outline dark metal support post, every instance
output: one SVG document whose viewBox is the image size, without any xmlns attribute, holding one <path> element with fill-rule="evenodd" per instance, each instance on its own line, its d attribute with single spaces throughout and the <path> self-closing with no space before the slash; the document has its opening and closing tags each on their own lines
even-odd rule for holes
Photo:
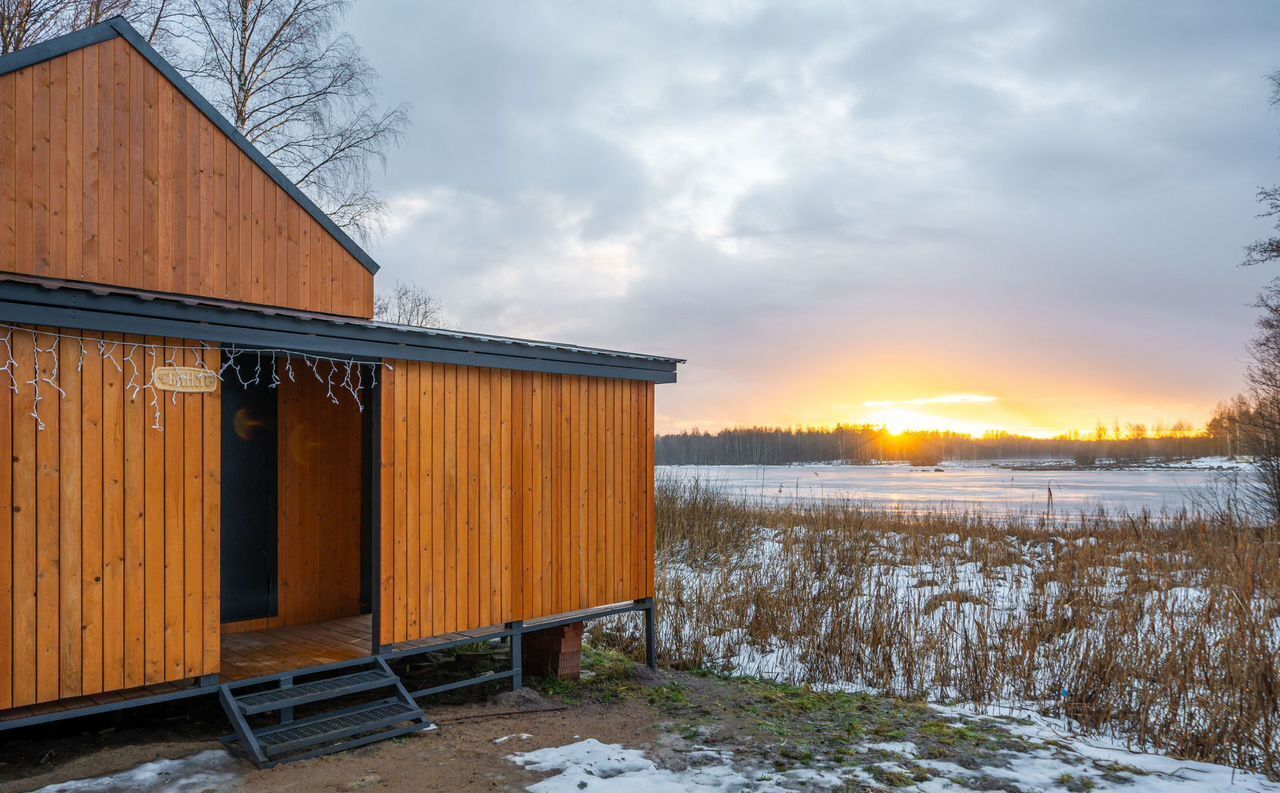
<svg viewBox="0 0 1280 793">
<path fill-rule="evenodd" d="M 382 377 L 375 377 L 382 368 L 381 363 L 373 363 L 371 367 L 371 379 L 375 378 L 370 390 L 370 407 L 369 437 L 365 442 L 371 448 L 368 477 L 371 482 L 368 511 L 370 518 L 370 532 L 372 536 L 369 564 L 371 568 L 370 592 L 371 610 L 371 655 L 379 656 L 382 651 L 380 632 L 382 602 L 381 561 L 383 537 L 381 507 L 381 473 L 382 451 L 381 447 L 382 421 Z"/>
<path fill-rule="evenodd" d="M 512 690 L 517 690 L 523 687 L 522 662 L 522 649 L 523 621 L 516 621 L 509 624 L 508 628 L 512 631 L 510 638 L 512 673 Z"/>
<path fill-rule="evenodd" d="M 279 719 L 282 724 L 294 721 L 294 708 L 290 706 L 280 709 Z M 281 677 L 280 684 L 280 688 L 289 688 L 293 686 L 294 678 L 292 674 Z"/>
<path fill-rule="evenodd" d="M 646 662 L 649 669 L 657 670 L 656 631 L 655 606 L 653 599 L 647 599 L 647 606 L 644 610 L 645 628 Z"/>
</svg>

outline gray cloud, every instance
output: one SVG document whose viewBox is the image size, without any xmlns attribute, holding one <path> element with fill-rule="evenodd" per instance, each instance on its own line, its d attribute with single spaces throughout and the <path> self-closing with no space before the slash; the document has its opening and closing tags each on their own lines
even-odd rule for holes
<svg viewBox="0 0 1280 793">
<path fill-rule="evenodd" d="M 357 6 L 350 27 L 382 74 L 385 97 L 414 103 L 414 126 L 380 185 L 395 209 L 390 231 L 373 249 L 386 277 L 430 286 L 462 327 L 680 355 L 692 359 L 679 387 L 662 391 L 660 409 L 675 422 L 792 418 L 769 413 L 798 378 L 847 382 L 904 358 L 955 372 L 947 392 L 995 392 L 1018 398 L 1089 399 L 1096 390 L 1016 375 L 1052 366 L 1069 367 L 1080 383 L 1113 384 L 1141 403 L 1187 404 L 1193 413 L 1237 387 L 1241 347 L 1250 330 L 1249 298 L 1269 273 L 1234 268 L 1243 244 L 1264 231 L 1251 199 L 1257 184 L 1276 180 L 1277 122 L 1266 106 L 1265 73 L 1280 67 L 1274 46 L 1280 7 L 1270 3 L 791 3 L 434 3 L 382 0 Z"/>
</svg>

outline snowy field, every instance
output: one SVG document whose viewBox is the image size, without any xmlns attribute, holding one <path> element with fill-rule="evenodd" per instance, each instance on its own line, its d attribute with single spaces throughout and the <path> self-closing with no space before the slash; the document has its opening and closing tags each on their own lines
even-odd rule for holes
<svg viewBox="0 0 1280 793">
<path fill-rule="evenodd" d="M 994 515 L 1021 512 L 1037 513 L 1046 510 L 1051 492 L 1055 513 L 1071 513 L 1102 508 L 1110 512 L 1125 512 L 1178 510 L 1207 493 L 1238 468 L 1225 460 L 1209 459 L 1189 464 L 1106 470 L 1020 470 L 1021 465 L 1043 465 L 1045 461 L 1002 461 L 997 464 L 947 462 L 936 468 L 898 464 L 870 465 L 718 466 L 659 466 L 659 473 L 684 478 L 698 477 L 735 494 L 756 497 L 842 498 L 855 500 L 874 508 L 915 508 L 936 507 L 975 510 Z"/>
<path fill-rule="evenodd" d="M 900 467 L 809 466 L 790 468 L 666 469 L 677 476 L 659 484 L 658 600 L 666 605 L 659 626 L 663 658 L 675 664 L 839 690 L 924 698 L 936 703 L 1025 703 L 1057 718 L 1069 741 L 1185 754 L 1258 768 L 1280 755 L 1280 733 L 1273 728 L 1277 702 L 1268 693 L 1280 667 L 1280 575 L 1272 536 L 1191 516 L 1132 521 L 1038 522 L 1039 511 L 1022 508 L 1033 519 L 987 522 L 933 507 L 958 501 L 937 494 L 962 490 L 990 516 L 993 493 L 972 497 L 995 478 L 1095 477 L 1113 484 L 1095 488 L 1132 511 L 1136 490 L 1169 497 L 1216 473 L 1207 470 L 1059 472 L 950 467 L 943 474 Z M 941 480 L 933 502 L 912 493 L 920 513 L 860 509 L 868 490 L 854 504 L 830 497 L 837 488 L 801 490 L 801 499 L 755 497 L 787 495 L 782 477 L 795 480 L 878 481 L 889 495 L 912 477 Z M 1195 772 L 1181 788 L 1171 782 L 1139 790 L 1222 789 L 1223 776 L 1209 780 Z M 614 627 L 624 649 L 640 642 L 620 621 Z M 745 504 L 714 495 L 717 488 L 732 495 L 748 494 Z M 1026 789 L 1092 789 L 1083 783 Z M 712 472 L 737 476 L 738 488 L 716 476 Z M 1054 510 L 1060 518 L 1077 510 Z"/>
</svg>

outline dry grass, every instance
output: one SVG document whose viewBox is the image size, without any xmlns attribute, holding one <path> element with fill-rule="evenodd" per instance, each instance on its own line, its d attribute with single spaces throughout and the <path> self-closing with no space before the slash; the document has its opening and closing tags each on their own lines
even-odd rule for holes
<svg viewBox="0 0 1280 793">
<path fill-rule="evenodd" d="M 979 515 L 947 512 L 877 512 L 843 501 L 756 502 L 730 498 L 701 482 L 664 479 L 658 487 L 658 588 L 661 628 L 660 653 L 670 665 L 762 674 L 793 682 L 852 684 L 895 695 L 976 702 L 1034 701 L 1075 718 L 1084 730 L 1114 732 L 1138 746 L 1280 775 L 1280 533 L 1192 516 L 1085 516 L 1052 522 L 1037 518 L 991 520 Z M 618 622 L 606 631 L 628 650 L 638 645 L 635 627 Z"/>
</svg>

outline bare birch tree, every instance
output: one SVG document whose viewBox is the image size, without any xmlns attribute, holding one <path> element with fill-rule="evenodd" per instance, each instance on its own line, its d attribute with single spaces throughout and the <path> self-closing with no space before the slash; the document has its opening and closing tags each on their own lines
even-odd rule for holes
<svg viewBox="0 0 1280 793">
<path fill-rule="evenodd" d="M 385 206 L 372 187 L 369 170 L 374 163 L 385 163 L 386 150 L 398 142 L 408 122 L 407 104 L 380 110 L 373 93 L 377 75 L 350 36 L 334 29 L 348 10 L 349 0 L 183 0 L 182 34 L 200 56 L 182 69 L 252 143 L 257 146 L 342 227 L 365 239 L 380 229 Z"/>
<path fill-rule="evenodd" d="M 375 296 L 374 309 L 374 318 L 381 321 L 397 324 L 421 327 L 447 327 L 441 304 L 423 288 L 417 285 L 397 282 L 390 291 L 380 292 Z"/>
</svg>

